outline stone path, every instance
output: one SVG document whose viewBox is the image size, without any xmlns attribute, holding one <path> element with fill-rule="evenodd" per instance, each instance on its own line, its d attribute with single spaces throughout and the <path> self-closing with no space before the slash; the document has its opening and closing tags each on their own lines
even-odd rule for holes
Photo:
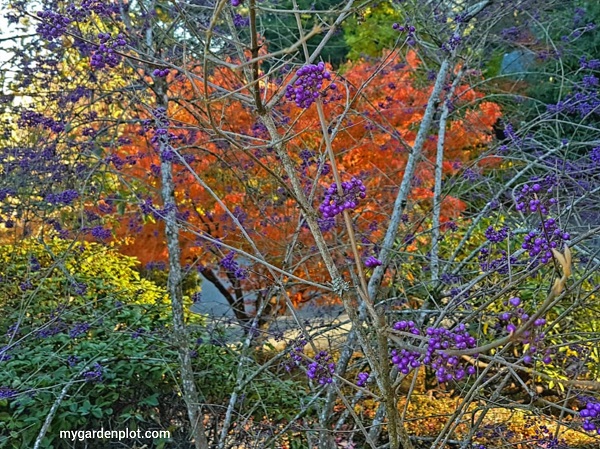
<svg viewBox="0 0 600 449">
<path fill-rule="evenodd" d="M 328 348 L 333 344 L 339 344 L 340 339 L 344 338 L 350 328 L 348 317 L 345 313 L 342 306 L 319 306 L 309 303 L 297 311 L 300 322 L 307 327 L 310 335 L 315 335 L 314 342 L 319 350 Z M 225 298 L 212 283 L 202 277 L 202 292 L 201 301 L 193 304 L 190 310 L 195 313 L 206 315 L 208 320 L 207 327 L 208 331 L 219 329 L 218 341 L 225 344 L 239 342 L 243 337 L 243 330 L 236 321 L 230 306 Z M 300 335 L 299 328 L 292 316 L 288 314 L 277 318 L 270 326 L 268 331 L 269 335 L 265 343 L 272 346 L 277 350 L 283 350 L 288 343 Z"/>
</svg>

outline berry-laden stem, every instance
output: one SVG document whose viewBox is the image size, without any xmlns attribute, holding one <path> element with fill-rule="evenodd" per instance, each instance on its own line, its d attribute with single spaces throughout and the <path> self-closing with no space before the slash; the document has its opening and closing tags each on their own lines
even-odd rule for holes
<svg viewBox="0 0 600 449">
<path fill-rule="evenodd" d="M 346 209 L 343 214 L 358 272 L 361 288 L 359 291 L 360 296 L 365 302 L 373 318 L 376 319 L 377 315 L 374 309 L 373 305 L 368 296 L 367 284 L 357 247 L 355 235 L 350 215 Z M 327 151 L 331 166 L 332 172 L 338 191 L 340 194 L 344 191 L 340 174 L 337 165 L 330 137 L 321 99 L 317 98 L 316 102 L 319 119 Z M 306 61 L 310 61 L 310 57 L 306 43 L 303 36 L 304 32 L 299 14 L 295 12 L 295 15 Z M 297 0 L 293 0 L 294 10 L 298 10 Z"/>
<path fill-rule="evenodd" d="M 385 400 L 386 408 L 388 412 L 388 430 L 391 449 L 397 449 L 401 440 L 403 448 L 412 449 L 412 445 L 407 433 L 400 424 L 395 396 L 390 376 L 391 367 L 386 363 L 389 351 L 386 327 L 385 316 L 376 312 L 372 300 L 369 296 L 368 286 L 357 246 L 352 220 L 347 209 L 343 210 L 343 215 L 358 273 L 360 286 L 356 289 L 376 324 L 375 329 L 377 337 L 377 358 L 371 361 L 379 372 L 377 378 L 380 383 L 380 388 Z M 330 137 L 321 99 L 319 98 L 316 102 L 319 119 L 328 156 L 331 166 L 334 179 L 339 193 L 344 191 Z"/>
<path fill-rule="evenodd" d="M 493 341 L 485 345 L 466 349 L 456 350 L 444 350 L 444 353 L 451 356 L 471 356 L 477 354 L 482 354 L 516 340 L 535 323 L 535 321 L 548 311 L 548 309 L 552 306 L 555 299 L 562 294 L 564 288 L 567 280 L 570 274 L 570 267 L 566 265 L 563 268 L 563 274 L 561 278 L 556 280 L 546 299 L 534 314 L 520 327 L 510 334 L 506 336 Z M 425 351 L 411 345 L 407 345 L 404 340 L 398 338 L 398 332 L 388 329 L 389 337 L 400 345 L 421 352 Z M 569 254 L 569 264 L 570 262 L 570 251 Z M 406 335 L 405 332 L 400 335 Z"/>
<path fill-rule="evenodd" d="M 374 308 L 371 298 L 369 298 L 367 284 L 358 249 L 353 224 L 348 210 L 344 210 L 343 213 L 345 224 L 350 242 L 358 273 L 359 280 L 361 285 L 358 291 L 361 297 L 365 303 L 374 320 L 376 320 L 378 316 Z M 319 98 L 316 102 L 319 119 L 321 126 L 326 149 L 331 166 L 332 174 L 339 193 L 344 191 L 340 174 L 337 165 L 330 137 L 321 99 Z"/>
<path fill-rule="evenodd" d="M 373 352 L 362 334 L 358 331 L 359 341 L 372 367 L 376 372 L 376 380 L 385 400 L 386 407 L 388 411 L 388 428 L 390 445 L 390 449 L 400 449 L 400 440 L 404 449 L 414 449 L 406 431 L 401 425 L 390 375 L 392 370 L 387 362 L 388 342 L 384 316 L 376 313 L 373 303 L 369 297 L 368 287 L 358 252 L 352 221 L 348 211 L 344 209 L 344 218 L 356 264 L 359 276 L 360 288 L 357 288 L 359 294 L 376 324 L 375 328 L 378 342 L 378 354 Z M 329 159 L 331 164 L 334 178 L 339 193 L 344 192 L 331 142 L 321 99 L 317 98 L 317 109 Z M 295 15 L 301 40 L 304 36 L 300 15 L 296 11 Z M 302 45 L 306 61 L 310 61 L 310 57 L 305 40 Z M 324 432 L 318 446 L 324 447 L 327 443 Z M 298 10 L 297 1 L 293 0 L 294 9 Z M 353 326 L 361 325 L 353 319 Z M 322 237 L 320 230 L 317 226 L 318 236 Z M 325 259 L 331 258 L 330 254 L 326 254 Z"/>
</svg>

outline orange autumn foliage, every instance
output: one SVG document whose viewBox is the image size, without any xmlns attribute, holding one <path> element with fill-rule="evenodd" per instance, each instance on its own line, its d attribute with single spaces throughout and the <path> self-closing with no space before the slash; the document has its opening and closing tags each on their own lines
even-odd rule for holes
<svg viewBox="0 0 600 449">
<path fill-rule="evenodd" d="M 271 138 L 256 112 L 235 96 L 222 94 L 236 90 L 238 96 L 250 97 L 252 93 L 244 85 L 242 74 L 225 68 L 214 69 L 209 87 L 179 76 L 169 78 L 169 93 L 175 100 L 169 104 L 170 131 L 179 137 L 173 144 L 186 159 L 196 176 L 175 157 L 174 169 L 178 210 L 186 224 L 181 236 L 183 263 L 196 262 L 218 268 L 218 262 L 230 251 L 203 238 L 207 237 L 255 255 L 254 250 L 222 205 L 237 217 L 264 258 L 272 265 L 284 268 L 299 277 L 327 283 L 328 276 L 307 226 L 303 222 L 286 173 L 274 150 L 269 147 Z M 420 64 L 415 54 L 411 53 L 403 61 L 399 54 L 388 54 L 384 65 L 364 61 L 348 68 L 333 81 L 339 86 L 325 97 L 324 109 L 331 131 L 337 129 L 332 144 L 343 179 L 359 176 L 367 188 L 367 197 L 353 213 L 361 251 L 365 255 L 373 255 L 373 248 L 381 239 L 402 178 L 410 149 L 414 142 L 433 84 L 419 77 Z M 296 173 L 308 194 L 312 193 L 315 210 L 322 200 L 324 189 L 334 181 L 328 169 L 322 132 L 315 104 L 304 111 L 283 98 L 274 111 L 280 138 L 284 139 L 287 152 L 296 164 Z M 476 160 L 491 138 L 493 125 L 501 115 L 498 105 L 481 99 L 484 95 L 462 84 L 457 90 L 446 134 L 444 172 L 446 177 L 455 175 L 462 166 Z M 124 134 L 131 142 L 118 148 L 118 158 L 136 155 L 136 164 L 124 164 L 120 173 L 145 190 L 138 199 L 151 198 L 155 207 L 160 208 L 160 176 L 155 168 L 159 165 L 158 153 L 151 142 L 152 132 L 140 133 L 139 127 L 130 126 Z M 140 224 L 139 212 L 132 210 L 129 214 L 138 222 L 128 226 L 125 218 L 115 230 L 123 243 L 122 252 L 136 256 L 144 263 L 166 260 L 163 225 L 160 220 L 146 219 Z M 431 207 L 437 136 L 434 128 L 425 145 L 415 175 L 407 214 L 413 220 Z M 339 244 L 347 244 L 341 220 L 338 216 L 335 223 L 322 222 L 325 238 L 334 248 L 333 252 L 340 267 L 349 263 L 349 250 Z M 264 267 L 252 263 L 248 268 L 249 277 L 241 283 L 254 290 L 272 284 L 271 274 Z M 442 221 L 454 219 L 466 208 L 460 198 L 445 196 L 442 205 Z M 289 74 L 285 80 L 269 80 L 261 83 L 262 98 L 268 100 L 278 93 L 292 78 Z M 209 116 L 205 103 L 197 98 L 206 95 L 212 98 Z M 296 241 L 295 252 L 287 254 L 289 243 Z M 211 188 L 212 194 L 198 182 L 198 177 Z M 484 166 L 493 166 L 496 162 L 488 157 Z M 305 287 L 295 284 L 296 291 Z"/>
</svg>

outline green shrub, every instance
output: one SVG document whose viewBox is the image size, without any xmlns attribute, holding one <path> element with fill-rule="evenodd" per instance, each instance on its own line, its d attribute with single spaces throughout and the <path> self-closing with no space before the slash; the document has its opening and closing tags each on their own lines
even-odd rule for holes
<svg viewBox="0 0 600 449">
<path fill-rule="evenodd" d="M 142 277 L 135 269 L 137 261 L 99 244 L 71 242 L 57 239 L 44 243 L 28 239 L 17 245 L 0 246 L 0 438 L 0 448 L 31 448 L 51 408 L 65 387 L 67 392 L 58 409 L 42 444 L 44 448 L 72 448 L 74 442 L 59 438 L 60 431 L 111 430 L 169 430 L 173 439 L 183 442 L 188 439 L 187 411 L 179 393 L 178 356 L 170 343 L 171 313 L 165 289 Z M 245 370 L 244 378 L 253 375 L 261 362 L 250 355 L 240 369 L 238 348 L 206 343 L 209 339 L 203 326 L 193 326 L 197 330 L 193 336 L 192 353 L 198 388 L 203 402 L 226 406 L 235 387 L 237 370 Z M 289 419 L 295 415 L 305 393 L 303 383 L 280 378 L 275 364 L 273 370 L 264 370 L 245 386 L 236 409 L 237 416 L 272 421 Z M 86 440 L 87 448 L 106 448 L 107 440 Z M 122 441 L 126 447 L 141 446 L 149 441 Z M 154 441 L 156 448 L 167 442 Z"/>
<path fill-rule="evenodd" d="M 28 240 L 18 245 L 0 246 L 0 299 L 0 332 L 2 336 L 0 352 L 0 447 L 32 447 L 46 417 L 60 392 L 69 383 L 67 393 L 58 410 L 46 435 L 43 447 L 67 447 L 68 441 L 58 439 L 60 430 L 167 428 L 177 418 L 185 417 L 182 401 L 177 394 L 176 355 L 167 342 L 171 320 L 165 291 L 149 281 L 141 278 L 134 269 L 136 261 L 101 245 L 53 240 L 46 243 Z M 105 447 L 101 440 L 89 442 L 92 446 Z"/>
</svg>

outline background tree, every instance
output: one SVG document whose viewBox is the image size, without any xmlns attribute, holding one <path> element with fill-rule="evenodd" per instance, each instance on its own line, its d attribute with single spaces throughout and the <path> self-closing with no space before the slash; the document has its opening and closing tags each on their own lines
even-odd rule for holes
<svg viewBox="0 0 600 449">
<path fill-rule="evenodd" d="M 300 20 L 303 30 L 311 30 L 317 27 L 322 31 L 306 40 L 306 45 L 312 53 L 324 40 L 324 36 L 330 29 L 334 33 L 326 39 L 327 44 L 321 48 L 319 53 L 322 60 L 331 64 L 336 67 L 346 62 L 349 46 L 346 40 L 340 24 L 335 27 L 335 23 L 348 3 L 335 0 L 323 0 L 311 1 L 307 0 L 291 1 L 287 0 L 282 2 L 266 2 L 256 7 L 259 12 L 258 19 L 258 24 L 265 39 L 265 43 L 273 53 L 290 48 L 300 40 L 297 20 Z M 298 18 L 291 11 L 299 11 Z M 235 17 L 242 15 L 237 13 Z"/>
</svg>

